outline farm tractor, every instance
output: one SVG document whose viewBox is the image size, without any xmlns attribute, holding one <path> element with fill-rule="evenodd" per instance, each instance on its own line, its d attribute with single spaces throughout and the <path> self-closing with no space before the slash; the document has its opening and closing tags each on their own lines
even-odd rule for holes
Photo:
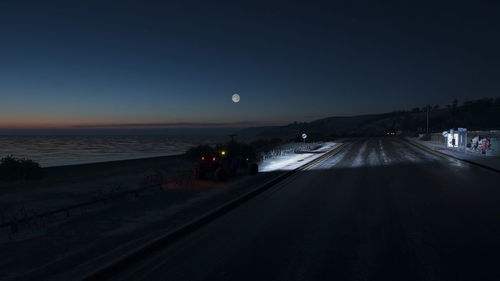
<svg viewBox="0 0 500 281">
<path fill-rule="evenodd" d="M 229 178 L 237 175 L 246 173 L 252 175 L 256 175 L 258 172 L 258 166 L 256 162 L 256 155 L 253 149 L 248 145 L 231 140 L 231 141 L 224 145 L 218 146 L 214 149 L 208 149 L 205 151 L 201 152 L 195 165 L 195 177 L 199 179 L 212 178 L 218 181 L 225 181 Z"/>
</svg>

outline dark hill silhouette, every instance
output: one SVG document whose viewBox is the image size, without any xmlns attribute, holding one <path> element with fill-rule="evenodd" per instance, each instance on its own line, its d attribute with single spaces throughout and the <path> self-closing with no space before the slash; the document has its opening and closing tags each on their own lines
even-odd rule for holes
<svg viewBox="0 0 500 281">
<path fill-rule="evenodd" d="M 390 113 L 364 115 L 344 117 L 329 117 L 310 122 L 294 123 L 283 126 L 257 127 L 242 130 L 239 134 L 246 137 L 265 138 L 294 138 L 306 131 L 312 138 L 324 138 L 346 136 L 365 136 L 384 135 L 388 132 L 395 132 L 400 131 L 405 134 L 425 133 L 426 129 L 426 120 L 427 110 L 429 110 L 429 132 L 439 132 L 451 128 L 464 127 L 470 130 L 485 130 L 500 129 L 500 98 L 486 98 L 470 101 L 466 101 L 459 105 L 457 100 L 442 108 L 438 106 L 427 106 L 410 110 L 395 111 Z"/>
</svg>

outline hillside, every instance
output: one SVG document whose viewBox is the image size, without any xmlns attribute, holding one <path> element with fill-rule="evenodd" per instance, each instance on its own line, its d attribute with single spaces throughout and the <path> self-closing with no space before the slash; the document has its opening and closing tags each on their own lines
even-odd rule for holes
<svg viewBox="0 0 500 281">
<path fill-rule="evenodd" d="M 470 130 L 500 129 L 500 98 L 491 98 L 463 102 L 460 106 L 457 101 L 443 108 L 436 106 L 430 106 L 404 111 L 396 111 L 389 113 L 364 115 L 344 117 L 330 117 L 309 122 L 299 123 L 293 123 L 285 126 L 257 127 L 242 130 L 239 134 L 244 137 L 253 138 L 295 138 L 305 131 L 312 139 L 347 136 L 367 136 L 384 135 L 388 132 L 400 131 L 405 134 L 411 134 L 422 133 L 426 131 L 426 121 L 427 109 L 429 113 L 429 132 L 439 132 L 451 128 L 464 127 Z"/>
</svg>

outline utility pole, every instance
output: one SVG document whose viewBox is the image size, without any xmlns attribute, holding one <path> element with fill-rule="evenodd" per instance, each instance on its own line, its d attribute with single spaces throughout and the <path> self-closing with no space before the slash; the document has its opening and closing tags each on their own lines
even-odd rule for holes
<svg viewBox="0 0 500 281">
<path fill-rule="evenodd" d="M 427 124 L 426 128 L 427 126 L 426 132 L 428 136 L 429 133 L 429 111 L 430 107 L 431 106 L 427 105 Z"/>
<path fill-rule="evenodd" d="M 235 141 L 234 138 L 239 135 L 235 134 L 230 134 L 228 135 L 231 139 L 231 142 L 234 142 Z"/>
</svg>

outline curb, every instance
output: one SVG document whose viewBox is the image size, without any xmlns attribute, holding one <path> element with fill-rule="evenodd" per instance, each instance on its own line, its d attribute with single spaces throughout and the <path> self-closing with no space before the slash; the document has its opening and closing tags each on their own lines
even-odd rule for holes
<svg viewBox="0 0 500 281">
<path fill-rule="evenodd" d="M 332 150 L 306 164 L 285 173 L 246 193 L 241 196 L 222 205 L 212 211 L 197 218 L 172 231 L 167 233 L 141 248 L 132 251 L 120 257 L 114 261 L 100 268 L 79 280 L 85 281 L 104 280 L 111 278 L 116 272 L 123 271 L 142 259 L 164 248 L 183 237 L 195 231 L 208 223 L 225 214 L 273 186 L 281 182 L 292 175 L 318 165 L 343 150 L 349 143 L 343 143 Z"/>
<path fill-rule="evenodd" d="M 469 160 L 465 159 L 463 159 L 450 155 L 434 150 L 426 146 L 406 138 L 403 138 L 405 141 L 419 148 L 435 155 L 439 156 L 443 158 L 451 159 L 460 161 L 486 169 L 499 173 L 500 173 L 500 170 L 492 167 Z"/>
</svg>

